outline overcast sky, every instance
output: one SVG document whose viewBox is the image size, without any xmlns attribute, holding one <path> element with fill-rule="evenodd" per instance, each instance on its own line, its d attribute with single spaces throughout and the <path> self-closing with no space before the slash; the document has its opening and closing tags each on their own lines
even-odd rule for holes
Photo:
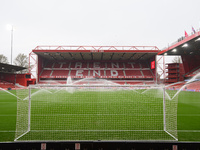
<svg viewBox="0 0 200 150">
<path fill-rule="evenodd" d="M 14 33 L 13 54 L 13 59 L 20 53 L 25 53 L 27 56 L 37 45 L 81 45 L 108 46 L 112 45 L 117 46 L 156 46 L 160 49 L 177 40 L 179 37 L 184 36 L 185 29 L 188 33 L 188 34 L 192 32 L 192 25 L 195 29 L 199 29 L 200 25 L 200 0 L 0 0 L 0 54 L 4 54 L 10 60 L 10 53 L 11 42 L 10 31 L 6 29 L 7 24 L 12 24 L 15 29 Z"/>
</svg>

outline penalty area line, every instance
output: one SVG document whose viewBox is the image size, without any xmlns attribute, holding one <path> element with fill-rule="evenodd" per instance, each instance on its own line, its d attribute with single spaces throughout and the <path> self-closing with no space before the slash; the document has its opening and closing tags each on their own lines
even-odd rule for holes
<svg viewBox="0 0 200 150">
<path fill-rule="evenodd" d="M 29 132 L 143 132 L 141 131 L 150 132 L 154 132 L 152 131 L 157 132 L 163 132 L 163 130 L 32 130 Z"/>
<path fill-rule="evenodd" d="M 33 130 L 30 132 L 59 132 L 57 131 L 64 132 L 62 131 L 70 132 L 75 131 L 73 132 L 82 131 L 80 132 L 84 131 L 88 131 L 92 132 L 93 131 L 93 132 L 98 131 L 113 131 L 111 132 L 116 131 L 140 131 L 138 132 L 142 131 L 146 131 L 150 132 L 155 131 L 162 131 L 164 130 Z M 176 130 L 179 132 L 200 132 L 200 130 Z M 9 130 L 11 131 L 0 131 L 0 133 L 13 132 L 17 132 L 13 130 Z"/>
<path fill-rule="evenodd" d="M 178 130 L 178 132 L 200 132 L 200 130 Z"/>
<path fill-rule="evenodd" d="M 9 131 L 0 131 L 0 133 L 4 133 L 11 132 L 17 132 L 15 131 L 11 131 L 13 130 Z"/>
</svg>

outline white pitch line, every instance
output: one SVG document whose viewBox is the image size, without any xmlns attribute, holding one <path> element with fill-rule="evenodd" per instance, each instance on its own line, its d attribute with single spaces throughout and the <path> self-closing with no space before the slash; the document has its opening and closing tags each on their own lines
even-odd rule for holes
<svg viewBox="0 0 200 150">
<path fill-rule="evenodd" d="M 48 114 L 44 115 L 38 114 L 32 114 L 32 116 L 80 116 L 78 115 L 83 116 L 83 115 L 86 116 L 92 116 L 96 115 L 103 116 L 137 116 L 135 117 L 140 116 L 161 116 L 164 114 L 142 114 L 144 115 L 140 114 Z"/>
<path fill-rule="evenodd" d="M 162 130 L 32 130 L 29 132 L 132 132 L 130 131 L 139 132 L 143 132 L 141 131 L 150 132 L 154 131 L 157 132 L 165 132 Z"/>
<path fill-rule="evenodd" d="M 200 132 L 200 130 L 178 130 L 178 132 Z"/>
<path fill-rule="evenodd" d="M 179 114 L 176 116 L 200 116 L 200 114 Z"/>
<path fill-rule="evenodd" d="M 0 117 L 16 117 L 18 115 L 0 115 Z"/>
<path fill-rule="evenodd" d="M 18 103 L 16 102 L 0 102 L 0 104 L 3 103 Z"/>
<path fill-rule="evenodd" d="M 15 131 L 11 131 L 13 130 L 9 131 L 0 131 L 0 133 L 4 133 L 11 132 L 17 132 Z"/>
<path fill-rule="evenodd" d="M 164 131 L 162 130 L 32 130 L 29 132 L 42 132 L 40 131 L 49 132 L 55 132 L 53 131 L 57 132 L 60 131 L 61 132 L 65 131 L 66 132 L 72 132 L 83 131 L 81 132 L 86 131 L 91 131 L 89 132 L 94 131 L 92 132 L 99 131 L 140 131 L 138 132 L 145 131 L 150 131 L 148 132 L 157 131 Z M 200 132 L 200 130 L 178 130 L 178 132 Z M 11 131 L 0 131 L 0 133 L 15 132 L 17 131 L 9 130 Z"/>
<path fill-rule="evenodd" d="M 124 104 L 122 102 L 118 102 L 112 101 L 110 102 L 67 102 L 67 104 L 112 104 L 110 103 L 119 104 Z M 140 103 L 141 104 L 152 104 L 152 102 L 142 102 L 128 101 L 124 101 L 127 103 L 136 104 Z M 43 101 L 42 103 L 42 101 L 39 103 L 45 104 L 49 103 L 47 101 Z M 162 104 L 160 103 L 155 103 L 158 104 Z"/>
</svg>

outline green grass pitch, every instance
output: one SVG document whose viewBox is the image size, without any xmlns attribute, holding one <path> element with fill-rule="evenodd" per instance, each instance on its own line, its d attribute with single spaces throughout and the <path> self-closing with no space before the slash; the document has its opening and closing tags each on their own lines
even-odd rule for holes
<svg viewBox="0 0 200 150">
<path fill-rule="evenodd" d="M 88 138 L 84 132 L 84 130 L 94 130 L 98 129 L 109 130 L 112 132 L 108 133 L 116 140 L 121 140 L 129 138 L 132 131 L 128 131 L 131 129 L 131 120 L 127 124 L 126 120 L 136 119 L 138 118 L 130 118 L 131 115 L 127 115 L 123 116 L 117 115 L 113 116 L 108 115 L 102 119 L 97 113 L 107 114 L 112 112 L 114 113 L 124 111 L 123 108 L 113 109 L 116 106 L 112 106 L 117 102 L 113 103 L 108 101 L 110 95 L 106 95 L 107 99 L 98 99 L 98 105 L 92 105 L 93 110 L 89 109 L 90 105 L 89 101 L 91 102 L 92 98 L 88 99 L 84 104 L 80 99 L 76 102 L 68 101 L 61 101 L 57 103 L 50 102 L 47 104 L 52 105 L 52 110 L 54 114 L 59 111 L 56 109 L 65 109 L 66 113 L 73 114 L 72 116 L 68 116 L 68 120 L 60 115 L 60 119 L 63 119 L 63 124 L 67 124 L 69 120 L 74 123 L 67 125 L 68 131 L 75 129 L 80 129 L 80 132 L 75 134 L 72 132 L 68 133 L 69 139 L 67 140 L 81 140 L 85 139 L 92 140 L 99 140 L 94 138 L 98 133 L 98 137 L 107 138 L 107 140 L 113 140 L 106 136 L 106 132 L 96 133 L 92 132 L 91 135 L 92 138 Z M 200 93 L 192 92 L 181 92 L 179 96 L 178 105 L 178 118 L 177 122 L 178 128 L 178 137 L 179 141 L 200 141 Z M 3 91 L 0 91 L 0 142 L 13 141 L 15 137 L 16 122 L 17 102 L 17 98 Z M 51 119 L 51 126 L 46 125 L 43 130 L 51 130 L 53 126 L 57 127 L 57 117 Z M 37 132 L 37 125 L 39 124 L 43 124 L 46 120 L 41 117 L 44 116 L 38 116 L 42 119 L 37 120 L 37 124 L 33 125 L 30 127 Z M 122 128 L 128 130 L 122 134 L 120 138 L 114 131 L 113 133 L 112 130 L 119 130 Z M 148 122 L 149 118 L 146 118 L 144 124 L 136 125 L 135 124 L 135 128 L 143 126 L 145 129 L 145 125 L 152 124 L 152 122 Z M 120 120 L 120 127 L 115 124 L 115 126 L 108 126 L 111 125 L 113 119 Z M 127 113 L 133 113 L 129 107 L 129 102 L 125 101 L 120 101 L 121 104 L 127 103 Z M 55 133 L 57 140 L 61 137 L 64 131 Z M 156 104 L 154 109 L 143 109 L 142 112 L 148 113 L 148 111 L 156 110 L 156 106 L 160 104 Z M 44 107 L 40 106 L 41 111 L 48 112 L 48 108 L 45 104 Z M 86 120 L 84 120 L 84 114 L 90 115 L 94 114 Z M 102 125 L 102 122 L 98 122 L 98 120 L 102 120 L 107 122 L 106 125 Z M 35 114 L 33 109 L 33 118 L 38 115 L 36 111 Z M 77 110 L 77 104 L 75 103 L 79 103 L 81 108 Z M 157 134 L 163 134 L 161 133 L 155 133 L 154 131 L 155 135 L 150 135 L 155 138 Z M 35 132 L 31 132 L 25 136 L 30 136 Z M 118 93 L 117 91 L 116 96 L 118 97 L 123 94 Z M 45 137 L 48 141 L 48 134 L 44 134 Z M 17 92 L 13 90 L 11 91 L 14 95 Z M 141 131 L 138 131 L 137 135 L 141 135 Z M 107 104 L 101 103 L 103 101 L 107 101 Z M 152 130 L 153 130 L 155 126 L 151 126 Z M 81 95 L 77 95 L 77 97 L 81 97 Z M 66 107 L 62 107 L 63 105 L 67 105 Z M 34 102 L 31 106 L 34 107 Z M 74 115 L 75 114 L 83 114 L 81 115 Z M 95 107 L 95 113 L 93 111 Z M 81 139 L 77 139 L 78 136 Z M 94 96 L 96 95 L 94 91 Z M 140 137 L 143 139 L 145 137 Z M 87 112 L 83 111 L 87 110 Z M 76 121 L 79 120 L 80 122 Z M 49 124 L 49 122 L 46 123 Z M 161 128 L 162 127 L 156 127 Z"/>
</svg>

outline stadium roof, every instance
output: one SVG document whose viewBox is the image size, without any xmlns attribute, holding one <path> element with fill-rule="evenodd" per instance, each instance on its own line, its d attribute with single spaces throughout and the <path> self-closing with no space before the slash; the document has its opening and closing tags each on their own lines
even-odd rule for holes
<svg viewBox="0 0 200 150">
<path fill-rule="evenodd" d="M 38 46 L 32 51 L 36 54 L 43 57 L 44 58 L 50 60 L 58 61 L 65 60 L 71 60 L 69 61 L 76 60 L 92 60 L 96 61 L 113 60 L 119 61 L 120 60 L 130 60 L 134 61 L 141 60 L 147 60 L 156 55 L 160 50 L 155 46 Z"/>
<path fill-rule="evenodd" d="M 187 37 L 183 37 L 179 38 L 176 42 L 172 43 L 168 48 L 166 48 L 158 53 L 158 55 L 200 55 L 200 31 L 198 32 L 197 32 Z"/>
<path fill-rule="evenodd" d="M 19 66 L 12 65 L 3 63 L 0 63 L 0 72 L 7 73 L 12 73 L 23 70 L 23 69 L 27 69 L 27 68 Z"/>
</svg>

